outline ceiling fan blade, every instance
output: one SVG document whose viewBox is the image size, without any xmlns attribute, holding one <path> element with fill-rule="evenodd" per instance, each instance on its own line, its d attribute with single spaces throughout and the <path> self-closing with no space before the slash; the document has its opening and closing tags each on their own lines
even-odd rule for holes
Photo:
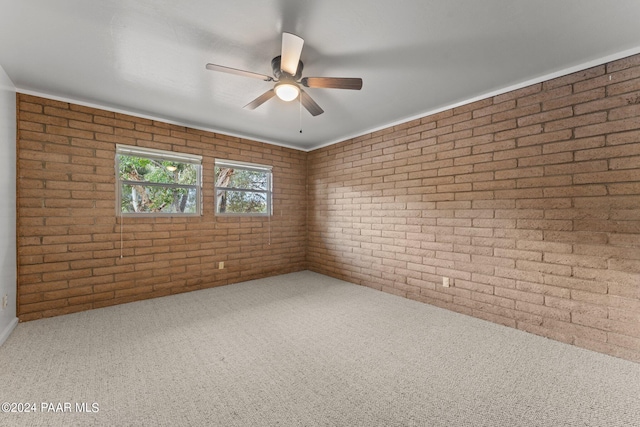
<svg viewBox="0 0 640 427">
<path fill-rule="evenodd" d="M 363 82 L 361 78 L 343 78 L 321 77 L 306 77 L 301 80 L 301 84 L 306 87 L 315 88 L 333 88 L 340 89 L 361 90 Z"/>
<path fill-rule="evenodd" d="M 298 36 L 291 33 L 283 32 L 281 56 L 281 70 L 292 76 L 296 75 L 301 54 L 304 42 L 304 40 Z"/>
<path fill-rule="evenodd" d="M 275 93 L 274 89 L 271 89 L 263 94 L 243 107 L 248 109 L 253 110 L 261 105 L 265 102 L 272 98 L 275 94 Z"/>
<path fill-rule="evenodd" d="M 209 63 L 205 66 L 209 70 L 227 73 L 241 76 L 260 79 L 266 81 L 273 81 L 274 79 L 269 76 L 251 72 L 223 66 Z"/>
<path fill-rule="evenodd" d="M 312 116 L 316 116 L 321 114 L 324 112 L 320 106 L 304 91 L 300 88 L 300 93 L 301 101 L 302 105 L 307 109 Z"/>
</svg>

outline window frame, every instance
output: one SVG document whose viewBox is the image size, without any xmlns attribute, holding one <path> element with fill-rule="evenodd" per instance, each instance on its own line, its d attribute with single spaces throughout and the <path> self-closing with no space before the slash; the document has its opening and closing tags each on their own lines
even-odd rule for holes
<svg viewBox="0 0 640 427">
<path fill-rule="evenodd" d="M 214 168 L 214 213 L 216 216 L 229 217 L 268 217 L 272 216 L 273 210 L 273 167 L 270 165 L 265 165 L 245 162 L 220 159 L 215 159 Z M 218 190 L 231 191 L 237 191 L 255 193 L 264 193 L 267 205 L 266 212 L 262 213 L 258 212 L 248 212 L 244 213 L 234 212 L 218 212 Z M 221 187 L 217 186 L 217 169 L 220 167 L 227 167 L 235 169 L 256 172 L 262 172 L 267 174 L 267 190 L 261 190 L 232 187 Z"/>
<path fill-rule="evenodd" d="M 144 147 L 131 146 L 116 144 L 115 161 L 116 195 L 116 204 L 115 208 L 117 216 L 130 217 L 194 217 L 203 215 L 202 178 L 202 156 L 184 153 L 153 149 Z M 196 212 L 122 212 L 122 191 L 123 185 L 142 185 L 146 187 L 180 188 L 195 189 L 196 193 Z M 120 177 L 120 156 L 122 155 L 150 159 L 160 161 L 167 161 L 188 164 L 196 165 L 196 184 L 154 183 L 155 182 L 122 180 Z"/>
</svg>

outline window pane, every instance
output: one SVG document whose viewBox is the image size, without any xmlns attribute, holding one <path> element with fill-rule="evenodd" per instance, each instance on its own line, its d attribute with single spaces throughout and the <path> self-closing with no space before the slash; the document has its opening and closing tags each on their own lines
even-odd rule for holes
<svg viewBox="0 0 640 427">
<path fill-rule="evenodd" d="M 157 183 L 180 184 L 196 185 L 197 181 L 197 165 L 185 163 L 124 155 L 119 155 L 119 179 L 127 181 L 139 181 Z"/>
<path fill-rule="evenodd" d="M 250 213 L 268 213 L 267 198 L 267 192 L 261 192 L 235 191 L 227 190 L 217 190 L 217 213 L 235 213 L 239 214 Z"/>
<path fill-rule="evenodd" d="M 215 173 L 215 205 L 217 214 L 230 214 L 251 216 L 256 215 L 271 215 L 271 186 L 272 174 L 270 166 L 236 163 L 229 161 L 220 161 L 216 158 Z"/>
<path fill-rule="evenodd" d="M 144 215 L 164 214 L 173 215 L 199 215 L 201 210 L 201 156 L 156 150 L 139 147 L 132 147 L 116 144 L 116 162 L 117 166 L 116 175 L 116 197 L 119 202 L 116 206 L 116 213 L 121 214 Z"/>
<path fill-rule="evenodd" d="M 224 187 L 248 189 L 253 190 L 268 190 L 269 184 L 268 180 L 269 172 L 255 171 L 225 167 L 216 167 L 216 187 Z"/>
<path fill-rule="evenodd" d="M 123 213 L 197 213 L 197 193 L 196 188 L 169 188 L 162 186 L 131 185 L 123 184 L 121 188 L 121 208 Z"/>
</svg>

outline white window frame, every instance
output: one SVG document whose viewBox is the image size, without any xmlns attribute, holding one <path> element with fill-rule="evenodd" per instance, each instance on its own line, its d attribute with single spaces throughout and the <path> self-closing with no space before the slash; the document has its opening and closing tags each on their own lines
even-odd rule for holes
<svg viewBox="0 0 640 427">
<path fill-rule="evenodd" d="M 201 216 L 203 211 L 202 206 L 202 156 L 190 154 L 117 144 L 115 158 L 116 194 L 116 216 L 135 217 Z M 140 184 L 140 181 L 129 181 L 120 179 L 119 166 L 119 156 L 122 155 L 140 157 L 162 161 L 168 161 L 180 163 L 184 163 L 196 165 L 196 184 L 177 184 L 149 183 L 145 182 L 144 185 L 171 188 L 192 188 L 196 190 L 196 212 L 189 213 L 137 212 L 122 212 L 122 186 L 128 184 Z"/>
<path fill-rule="evenodd" d="M 215 159 L 214 174 L 214 211 L 216 216 L 231 216 L 254 217 L 267 217 L 271 216 L 273 211 L 272 196 L 273 191 L 272 187 L 273 183 L 273 167 L 269 165 L 265 165 L 245 162 L 219 159 Z M 218 212 L 218 190 L 243 191 L 255 193 L 264 193 L 266 197 L 267 208 L 265 213 L 247 213 L 225 212 Z M 216 185 L 217 178 L 216 169 L 219 167 L 225 167 L 242 170 L 267 173 L 267 190 L 260 190 L 228 187 L 219 187 Z"/>
</svg>

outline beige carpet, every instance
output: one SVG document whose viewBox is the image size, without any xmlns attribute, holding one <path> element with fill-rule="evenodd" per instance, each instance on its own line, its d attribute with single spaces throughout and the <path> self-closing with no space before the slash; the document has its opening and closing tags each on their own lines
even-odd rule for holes
<svg viewBox="0 0 640 427">
<path fill-rule="evenodd" d="M 640 364 L 610 357 L 309 272 L 303 272 L 21 324 L 0 349 L 0 402 L 35 404 L 36 413 L 0 413 L 0 426 L 69 426 L 491 426 L 638 426 L 640 418 Z"/>
</svg>

